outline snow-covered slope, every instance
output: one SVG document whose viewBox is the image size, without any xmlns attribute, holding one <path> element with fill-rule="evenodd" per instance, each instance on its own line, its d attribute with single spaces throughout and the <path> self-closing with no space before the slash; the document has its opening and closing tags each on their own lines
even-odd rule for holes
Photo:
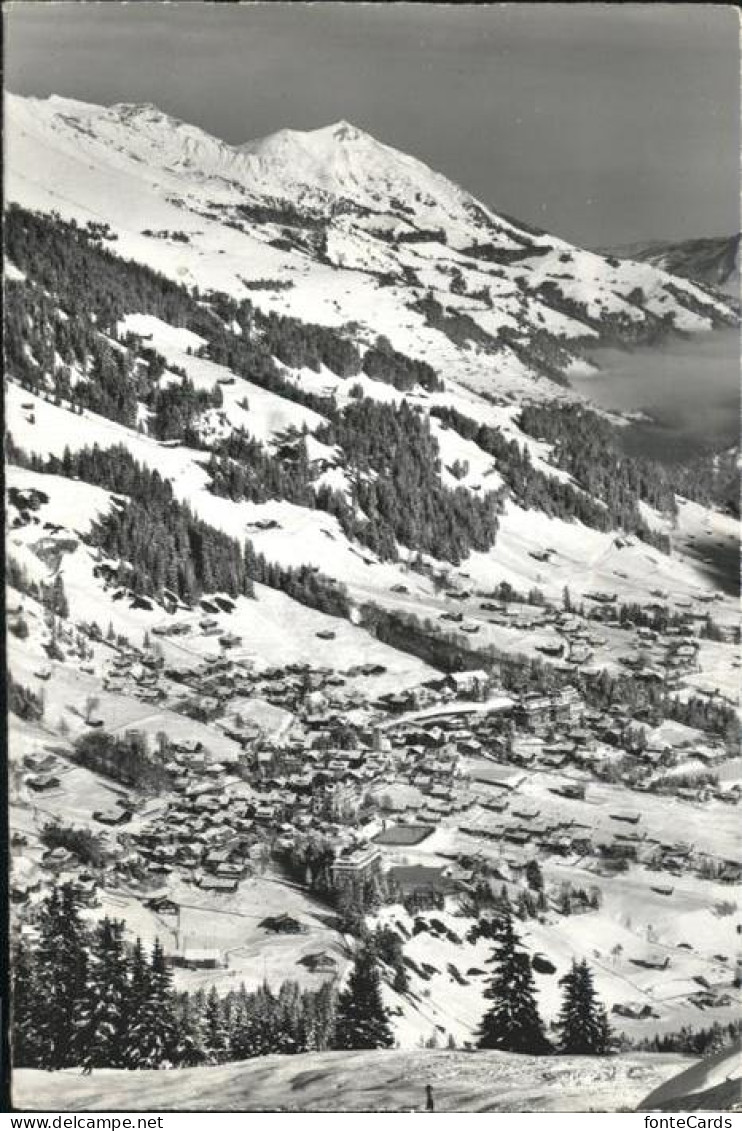
<svg viewBox="0 0 742 1131">
<path fill-rule="evenodd" d="M 681 1056 L 642 1054 L 617 1058 L 566 1057 L 538 1058 L 496 1052 L 414 1051 L 383 1051 L 273 1056 L 212 1068 L 163 1072 L 96 1071 L 91 1077 L 81 1077 L 78 1071 L 48 1073 L 23 1069 L 14 1074 L 14 1104 L 22 1110 L 141 1110 L 322 1111 L 424 1111 L 426 1084 L 432 1083 L 437 1112 L 613 1111 L 631 1109 L 649 1085 L 665 1078 L 683 1064 Z"/>
<path fill-rule="evenodd" d="M 323 208 L 342 199 L 372 212 L 413 213 L 417 222 L 443 222 L 467 226 L 474 223 L 484 227 L 492 220 L 503 229 L 505 246 L 508 228 L 517 239 L 509 241 L 511 247 L 519 246 L 518 231 L 485 210 L 477 215 L 472 198 L 443 176 L 434 172 L 418 160 L 381 143 L 344 120 L 323 128 L 306 132 L 285 130 L 242 146 L 240 150 L 245 159 L 245 181 L 267 196 L 296 198 L 301 204 Z"/>
<path fill-rule="evenodd" d="M 727 237 L 715 237 L 688 239 L 677 242 L 653 242 L 616 248 L 613 252 L 620 257 L 649 263 L 670 272 L 704 284 L 709 284 L 739 298 L 739 258 L 740 234 Z"/>
<path fill-rule="evenodd" d="M 696 1110 L 739 1111 L 742 1106 L 742 1045 L 739 1040 L 672 1077 L 649 1094 L 639 1106 L 639 1110 L 658 1111 L 692 1111 Z"/>
<path fill-rule="evenodd" d="M 707 330 L 735 319 L 728 305 L 699 286 L 652 266 L 597 255 L 499 216 L 448 179 L 345 122 L 308 132 L 284 130 L 259 141 L 233 147 L 148 105 L 118 104 L 108 108 L 60 98 L 26 99 L 8 95 L 6 108 L 7 200 L 83 222 L 108 223 L 117 239 L 116 250 L 191 285 L 250 296 L 258 305 L 337 327 L 355 323 L 360 339 L 387 335 L 397 349 L 428 361 L 448 377 L 492 391 L 519 390 L 544 395 L 533 379 L 569 370 L 578 344 L 605 340 L 635 341 L 672 327 L 692 332 Z"/>
<path fill-rule="evenodd" d="M 67 763 L 72 746 L 91 724 L 78 707 L 92 697 L 104 727 L 199 741 L 221 764 L 241 756 L 229 720 L 260 718 L 261 742 L 290 725 L 295 739 L 309 745 L 316 711 L 368 724 L 389 715 L 381 696 L 434 693 L 420 685 L 459 664 L 552 662 L 575 686 L 584 675 L 665 664 L 676 643 L 596 612 L 602 604 L 686 609 L 699 634 L 698 657 L 674 671 L 676 693 L 737 703 L 736 606 L 707 575 L 701 546 L 733 553 L 739 530 L 729 514 L 622 480 L 620 508 L 594 467 L 624 469 L 624 456 L 593 443 L 585 461 L 565 459 L 564 445 L 592 439 L 559 414 L 577 399 L 562 375 L 590 365 L 583 351 L 602 339 L 632 341 L 677 330 L 702 332 L 736 317 L 720 296 L 651 266 L 592 254 L 498 216 L 448 180 L 345 123 L 306 133 L 286 131 L 241 147 L 230 146 L 151 107 L 8 99 L 8 192 L 14 261 L 8 265 L 8 426 L 12 442 L 8 513 L 14 635 L 9 647 L 12 675 L 44 701 L 44 726 L 13 725 L 14 763 L 53 737 L 61 778 L 49 800 L 62 818 L 93 820 L 87 794 L 109 804 L 105 778 Z M 629 878 L 606 878 L 605 912 L 572 918 L 555 909 L 528 929 L 528 946 L 554 956 L 561 973 L 590 946 L 599 992 L 609 1005 L 639 1001 L 667 1030 L 696 1020 L 692 979 L 709 975 L 719 987 L 720 1015 L 735 1007 L 719 946 L 732 953 L 734 920 L 719 925 L 726 890 L 693 873 L 671 903 L 638 865 Z M 409 1051 L 435 1032 L 470 1041 L 482 1009 L 481 974 L 470 975 L 465 993 L 448 965 L 485 968 L 487 945 L 451 941 L 462 928 L 448 908 L 446 938 L 407 922 L 409 956 L 436 969 L 394 998 L 396 1040 Z M 348 961 L 341 936 L 306 893 L 271 876 L 245 880 L 219 922 L 193 931 L 225 951 L 241 940 L 236 964 L 197 977 L 254 984 L 266 977 L 264 936 L 246 943 L 241 914 L 271 897 L 313 921 L 306 945 L 332 947 Z M 533 1070 L 541 1101 L 515 1061 L 484 1059 L 459 1098 L 470 1108 L 502 1104 L 503 1087 L 519 1090 L 520 1104 L 555 1103 L 566 1078 L 598 1105 L 626 1069 L 605 1061 L 582 1075 L 565 1061 Z M 727 794 L 709 809 L 646 795 L 640 804 L 658 844 L 683 826 L 708 851 L 731 854 L 737 830 Z M 607 806 L 629 807 L 621 786 L 597 786 L 594 806 L 559 796 L 556 775 L 540 770 L 517 789 L 552 815 L 600 831 Z M 421 849 L 403 855 L 435 866 L 488 844 L 460 826 L 457 809 Z M 140 898 L 102 885 L 102 906 L 150 941 L 159 928 Z M 224 559 L 225 536 L 244 554 L 245 570 L 217 584 L 202 548 L 212 540 Z M 671 975 L 636 974 L 651 929 L 674 954 Z M 210 688 L 209 668 L 218 661 L 235 670 L 223 698 L 204 694 L 195 719 L 183 687 Z M 297 941 L 270 946 L 270 982 L 297 977 Z M 549 1021 L 558 1012 L 558 978 L 539 974 L 538 994 Z M 35 799 L 19 791 L 22 836 L 39 840 Z M 417 1099 L 378 1076 L 378 1103 L 416 1106 Z M 48 608 L 58 581 L 67 595 L 58 648 Z M 167 665 L 157 688 L 131 659 L 132 651 Z M 579 869 L 573 858 L 549 866 L 552 890 Z M 200 522 L 191 553 L 171 541 Z M 365 1101 L 342 1087 L 337 1103 L 356 1107 Z M 275 1070 L 293 1087 L 296 1060 Z M 275 695 L 265 672 L 286 669 Z M 699 632 L 711 610 L 718 638 Z M 657 1080 L 633 1073 L 639 1095 Z M 590 887 L 596 874 L 585 865 L 578 879 Z M 300 1102 L 322 1103 L 321 1087 Z M 213 1103 L 207 1084 L 195 1102 Z M 168 889 L 182 898 L 178 875 Z"/>
</svg>

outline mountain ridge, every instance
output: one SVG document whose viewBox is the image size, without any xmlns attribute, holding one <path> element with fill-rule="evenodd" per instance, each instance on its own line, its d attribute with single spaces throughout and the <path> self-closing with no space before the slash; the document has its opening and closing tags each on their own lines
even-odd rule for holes
<svg viewBox="0 0 742 1131">
<path fill-rule="evenodd" d="M 695 237 L 682 240 L 667 240 L 641 241 L 603 250 L 622 257 L 647 262 L 690 279 L 719 288 L 739 299 L 739 258 L 740 234 L 705 237 Z"/>
<path fill-rule="evenodd" d="M 699 332 L 735 321 L 736 314 L 716 296 L 686 280 L 651 267 L 596 255 L 497 215 L 445 176 L 344 122 L 305 132 L 286 130 L 235 148 L 148 105 L 121 104 L 108 108 L 61 99 L 26 100 L 10 96 L 6 127 L 9 154 L 8 197 L 82 219 L 106 220 L 118 234 L 118 250 L 191 283 L 246 293 L 244 280 L 274 278 L 280 284 L 252 296 L 259 305 L 282 314 L 311 313 L 325 325 L 358 324 L 370 338 L 389 334 L 394 347 L 436 366 L 442 365 L 472 388 L 545 394 L 536 385 L 546 375 L 564 384 L 571 365 L 586 365 L 584 345 L 617 340 L 630 344 L 676 331 Z M 48 147 L 57 153 L 58 186 L 39 182 Z M 179 246 L 167 235 L 175 229 L 183 235 Z M 91 161 L 95 179 L 85 175 Z"/>
</svg>

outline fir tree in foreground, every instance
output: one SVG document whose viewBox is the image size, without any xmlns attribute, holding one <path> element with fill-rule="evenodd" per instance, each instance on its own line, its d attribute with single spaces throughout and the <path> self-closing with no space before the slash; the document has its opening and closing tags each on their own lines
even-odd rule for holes
<svg viewBox="0 0 742 1131">
<path fill-rule="evenodd" d="M 358 955 L 346 987 L 338 997 L 336 1029 L 333 1047 L 337 1049 L 371 1049 L 392 1047 L 394 1040 L 386 1009 L 383 1005 L 378 967 L 374 951 L 366 946 Z"/>
<path fill-rule="evenodd" d="M 71 1067 L 145 1069 L 212 1064 L 275 1053 L 288 1054 L 330 1048 L 335 1028 L 336 991 L 330 981 L 315 991 L 302 990 L 296 982 L 284 982 L 275 994 L 266 983 L 249 994 L 244 986 L 220 996 L 216 990 L 176 993 L 162 946 L 156 939 L 149 956 L 138 939 L 132 947 L 125 943 L 124 924 L 106 918 L 91 926 L 81 917 L 79 897 L 72 884 L 53 889 L 39 909 L 38 939 L 29 943 L 21 935 L 13 942 L 11 1043 L 15 1067 L 54 1069 Z M 385 1019 L 378 994 L 377 1003 L 383 1025 Z"/>
<path fill-rule="evenodd" d="M 127 964 L 123 941 L 123 923 L 110 921 L 107 917 L 96 926 L 92 942 L 86 987 L 79 1009 L 76 1044 L 80 1061 L 91 1067 L 123 1066 L 121 1042 L 122 1031 L 129 1008 L 128 1002 L 129 988 Z"/>
<path fill-rule="evenodd" d="M 605 1008 L 600 1002 L 594 989 L 592 972 L 584 959 L 581 963 L 574 961 L 571 970 L 560 980 L 565 989 L 562 1009 L 557 1025 L 559 1036 L 559 1051 L 565 1053 L 595 1055 L 604 1055 L 609 1051 L 612 1036 Z"/>
<path fill-rule="evenodd" d="M 12 966 L 12 1022 L 13 1057 L 16 1065 L 26 1065 L 38 1063 L 39 1058 L 39 1034 L 35 1011 L 35 1005 L 38 996 L 33 959 L 21 941 L 14 950 Z"/>
<path fill-rule="evenodd" d="M 164 952 L 157 938 L 153 946 L 151 962 L 146 973 L 146 994 L 138 1016 L 134 1018 L 130 1033 L 133 1054 L 137 1062 L 135 1067 L 157 1069 L 167 1063 L 175 1063 L 178 1059 L 177 1033 L 172 988 L 172 973 L 166 963 Z"/>
<path fill-rule="evenodd" d="M 80 914 L 79 902 L 70 884 L 52 890 L 45 902 L 39 925 L 40 938 L 35 957 L 34 980 L 37 995 L 34 1011 L 36 1038 L 33 1043 L 37 1054 L 44 1066 L 53 1069 L 63 1068 L 78 1062 L 80 1046 L 79 1033 L 82 1005 L 88 978 L 88 946 L 87 931 Z"/>
<path fill-rule="evenodd" d="M 477 1044 L 480 1048 L 542 1055 L 551 1051 L 538 1010 L 530 958 L 520 947 L 520 941 L 515 931 L 511 914 L 508 910 L 504 915 L 492 961 L 497 965 L 492 980 L 485 994 L 493 1003 L 480 1022 Z"/>
</svg>

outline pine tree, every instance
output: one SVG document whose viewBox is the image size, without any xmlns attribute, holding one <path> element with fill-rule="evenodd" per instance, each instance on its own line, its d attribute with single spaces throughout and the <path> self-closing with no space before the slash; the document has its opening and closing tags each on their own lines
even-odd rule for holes
<svg viewBox="0 0 742 1131">
<path fill-rule="evenodd" d="M 147 959 L 142 946 L 141 939 L 137 938 L 129 962 L 129 981 L 122 1024 L 121 1049 L 121 1065 L 127 1068 L 137 1068 L 140 1064 L 140 1058 L 138 1042 L 138 1029 L 149 991 L 149 968 Z"/>
<path fill-rule="evenodd" d="M 544 887 L 544 882 L 541 868 L 537 860 L 533 858 L 526 863 L 525 874 L 528 885 L 532 890 L 538 892 L 543 891 Z"/>
<path fill-rule="evenodd" d="M 121 1067 L 123 1054 L 122 1039 L 127 1019 L 129 987 L 127 964 L 123 941 L 123 923 L 110 920 L 106 917 L 97 925 L 94 935 L 89 963 L 86 991 L 79 1011 L 75 1043 L 78 1060 L 92 1067 Z"/>
<path fill-rule="evenodd" d="M 346 987 L 340 994 L 338 1000 L 336 1029 L 333 1047 L 337 1049 L 370 1049 L 392 1047 L 394 1040 L 386 1010 L 383 1006 L 378 968 L 374 951 L 366 947 L 358 954 Z"/>
<path fill-rule="evenodd" d="M 204 1063 L 206 1059 L 205 1036 L 204 1030 L 203 1003 L 199 997 L 185 993 L 180 998 L 176 1011 L 176 1021 L 177 1043 L 175 1059 L 179 1066 L 190 1067 Z M 232 1054 L 230 1045 L 230 1059 L 236 1059 Z"/>
<path fill-rule="evenodd" d="M 251 1058 L 258 1055 L 258 1041 L 257 1026 L 252 998 L 248 998 L 243 985 L 240 992 L 234 1014 L 232 1030 L 230 1037 L 230 1054 L 232 1059 L 239 1060 Z"/>
<path fill-rule="evenodd" d="M 515 932 L 511 915 L 508 911 L 503 918 L 492 961 L 497 965 L 490 986 L 484 995 L 494 1002 L 482 1018 L 478 1033 L 478 1047 L 534 1054 L 544 1054 L 550 1051 L 538 1010 L 530 961 L 527 954 L 520 949 L 520 941 Z"/>
<path fill-rule="evenodd" d="M 63 619 L 67 619 L 69 615 L 69 608 L 61 572 L 56 574 L 53 584 L 53 594 L 54 610 L 57 616 Z"/>
<path fill-rule="evenodd" d="M 332 982 L 325 982 L 311 999 L 313 1024 L 315 1033 L 315 1047 L 321 1050 L 329 1048 L 336 1029 L 337 1015 L 337 992 Z"/>
<path fill-rule="evenodd" d="M 219 1064 L 227 1059 L 229 1051 L 229 1028 L 225 1018 L 224 1003 L 217 994 L 216 987 L 212 985 L 205 1003 L 203 1028 L 205 1057 L 208 1064 Z"/>
<path fill-rule="evenodd" d="M 75 1039 L 86 990 L 87 970 L 87 959 L 90 943 L 89 934 L 80 917 L 79 900 L 72 885 L 66 884 L 59 888 L 53 888 L 44 904 L 39 925 L 41 934 L 37 955 L 37 985 L 45 987 L 43 995 L 37 999 L 36 1029 L 39 1039 L 39 1052 L 41 1063 L 51 1069 L 66 1067 L 75 1063 Z"/>
<path fill-rule="evenodd" d="M 17 1067 L 32 1067 L 40 1065 L 39 1054 L 39 1042 L 37 1028 L 37 1015 L 38 987 L 36 983 L 34 967 L 34 956 L 20 940 L 14 949 L 11 963 L 12 979 L 12 1005 L 11 1024 L 13 1064 Z"/>
<path fill-rule="evenodd" d="M 557 1025 L 559 1036 L 558 1048 L 560 1052 L 573 1054 L 604 1055 L 610 1050 L 611 1033 L 606 1011 L 598 999 L 594 988 L 592 972 L 584 959 L 581 963 L 574 961 L 568 974 L 561 979 L 564 990 L 563 1005 Z"/>
<path fill-rule="evenodd" d="M 127 1034 L 127 1063 L 138 1068 L 159 1068 L 165 1063 L 174 1061 L 177 1057 L 177 1038 L 173 996 L 171 987 L 172 975 L 166 964 L 160 941 L 156 939 L 153 947 L 152 958 L 147 971 L 146 986 L 141 1007 L 137 1015 L 132 1017 Z"/>
</svg>

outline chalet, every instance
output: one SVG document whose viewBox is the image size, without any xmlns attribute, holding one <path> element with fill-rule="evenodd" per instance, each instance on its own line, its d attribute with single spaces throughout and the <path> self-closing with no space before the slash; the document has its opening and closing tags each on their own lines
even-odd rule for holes
<svg viewBox="0 0 742 1131">
<path fill-rule="evenodd" d="M 483 744 L 478 739 L 472 738 L 464 738 L 457 741 L 457 748 L 460 753 L 466 755 L 477 755 L 483 750 Z"/>
<path fill-rule="evenodd" d="M 670 964 L 670 955 L 665 955 L 664 959 L 650 959 L 630 958 L 629 961 L 634 965 L 644 968 L 654 970 L 664 970 L 668 968 Z"/>
<path fill-rule="evenodd" d="M 202 876 L 199 880 L 199 886 L 205 891 L 209 891 L 221 894 L 231 894 L 237 891 L 238 883 L 238 879 L 233 877 L 228 877 L 210 876 Z"/>
<path fill-rule="evenodd" d="M 543 753 L 543 743 L 538 737 L 530 738 L 522 736 L 517 736 L 512 741 L 510 753 L 510 757 L 512 761 L 519 765 L 527 765 L 531 763 Z"/>
<path fill-rule="evenodd" d="M 696 803 L 701 800 L 701 792 L 700 790 L 687 787 L 678 787 L 675 791 L 675 796 L 679 799 L 687 802 Z"/>
<path fill-rule="evenodd" d="M 495 797 L 491 798 L 482 798 L 479 803 L 481 807 L 492 812 L 502 813 L 506 811 L 508 807 L 508 802 L 504 799 Z"/>
<path fill-rule="evenodd" d="M 171 743 L 172 748 L 177 752 L 185 754 L 190 754 L 201 753 L 203 750 L 203 744 L 198 740 L 173 740 Z"/>
<path fill-rule="evenodd" d="M 152 897 L 145 901 L 145 907 L 159 915 L 164 915 L 177 916 L 179 912 L 179 905 L 174 901 L 165 895 Z"/>
<path fill-rule="evenodd" d="M 313 973 L 324 972 L 336 972 L 338 967 L 338 962 L 334 957 L 326 952 L 319 952 L 306 955 L 299 960 L 299 964 L 304 966 Z"/>
<path fill-rule="evenodd" d="M 23 766 L 37 773 L 44 773 L 49 771 L 57 765 L 57 759 L 53 754 L 46 752 L 40 753 L 30 753 L 25 755 L 23 759 Z"/>
<path fill-rule="evenodd" d="M 241 637 L 231 632 L 222 634 L 219 638 L 219 644 L 224 648 L 231 648 L 239 645 L 243 642 Z"/>
<path fill-rule="evenodd" d="M 209 869 L 215 871 L 219 866 L 228 862 L 230 858 L 230 851 L 226 849 L 221 849 L 217 850 L 212 850 L 208 852 L 204 860 L 205 866 Z"/>
<path fill-rule="evenodd" d="M 533 821 L 538 817 L 539 809 L 534 806 L 521 803 L 513 803 L 511 809 L 513 816 L 526 821 Z"/>
<path fill-rule="evenodd" d="M 54 775 L 48 774 L 38 774 L 36 775 L 30 775 L 25 779 L 28 787 L 34 791 L 41 792 L 57 788 L 60 784 L 60 779 Z"/>
<path fill-rule="evenodd" d="M 608 859 L 619 860 L 635 859 L 636 855 L 636 845 L 632 842 L 624 840 L 614 839 L 613 841 L 600 843 L 598 846 L 601 855 Z"/>
<path fill-rule="evenodd" d="M 592 745 L 593 740 L 589 731 L 583 728 L 576 728 L 574 727 L 569 730 L 569 738 L 572 743 L 580 747 L 588 747 Z"/>
<path fill-rule="evenodd" d="M 132 819 L 133 811 L 127 808 L 121 808 L 102 811 L 93 811 L 93 819 L 103 824 L 115 826 L 127 823 Z"/>
<path fill-rule="evenodd" d="M 73 854 L 63 847 L 58 847 L 45 852 L 43 859 L 45 865 L 56 870 L 71 866 L 75 861 Z"/>
<path fill-rule="evenodd" d="M 549 657 L 558 658 L 562 656 L 564 652 L 564 642 L 556 643 L 535 644 L 536 650 Z"/>
<path fill-rule="evenodd" d="M 530 832 L 520 826 L 506 826 L 502 831 L 502 837 L 510 843 L 515 845 L 524 846 L 529 843 L 531 836 Z"/>
<path fill-rule="evenodd" d="M 262 928 L 276 934 L 303 934 L 307 932 L 307 927 L 297 919 L 285 913 L 276 916 L 268 917 L 262 920 L 258 925 Z"/>
<path fill-rule="evenodd" d="M 634 825 L 638 824 L 641 818 L 641 813 L 634 811 L 620 811 L 610 813 L 609 815 L 612 820 L 628 823 Z"/>
<path fill-rule="evenodd" d="M 165 693 L 162 689 L 155 687 L 140 687 L 137 692 L 137 698 L 146 703 L 153 703 L 158 702 L 165 698 Z M 97 725 L 91 721 L 88 725 Z M 101 720 L 100 725 L 103 725 Z"/>
<path fill-rule="evenodd" d="M 212 970 L 226 965 L 219 951 L 212 949 L 194 949 L 182 954 L 168 954 L 165 959 L 167 964 L 176 968 L 196 970 Z"/>
<path fill-rule="evenodd" d="M 649 1004 L 633 1003 L 614 1003 L 611 1012 L 617 1015 L 625 1018 L 642 1020 L 660 1016 L 652 1008 Z"/>
<path fill-rule="evenodd" d="M 560 769 L 569 761 L 566 753 L 555 753 L 544 753 L 540 760 L 543 766 L 550 769 Z"/>
<path fill-rule="evenodd" d="M 245 875 L 246 870 L 244 864 L 233 862 L 219 864 L 216 868 L 215 874 L 219 879 L 237 880 L 241 880 Z"/>
</svg>

